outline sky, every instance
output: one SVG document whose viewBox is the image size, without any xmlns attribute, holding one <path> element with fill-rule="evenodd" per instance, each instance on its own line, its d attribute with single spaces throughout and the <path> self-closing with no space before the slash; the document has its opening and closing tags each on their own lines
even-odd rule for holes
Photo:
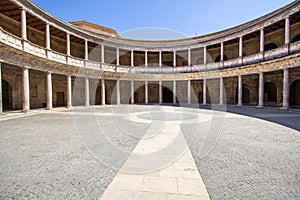
<svg viewBox="0 0 300 200">
<path fill-rule="evenodd" d="M 82 20 L 115 29 L 122 37 L 134 39 L 159 39 L 156 37 L 163 37 L 160 39 L 172 39 L 197 36 L 223 30 L 249 21 L 264 15 L 292 2 L 292 0 L 198 0 L 111 0 L 41 0 L 32 0 L 36 4 L 53 15 L 66 22 Z"/>
</svg>

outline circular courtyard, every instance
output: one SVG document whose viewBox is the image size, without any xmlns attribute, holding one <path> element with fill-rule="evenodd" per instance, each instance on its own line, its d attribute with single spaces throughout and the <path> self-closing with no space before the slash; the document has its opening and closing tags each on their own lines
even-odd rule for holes
<svg viewBox="0 0 300 200">
<path fill-rule="evenodd" d="M 259 109 L 251 107 L 236 107 L 214 110 L 202 108 L 164 106 L 154 105 L 119 105 L 113 106 L 75 107 L 71 109 L 56 109 L 49 111 L 40 110 L 26 114 L 17 114 L 1 116 L 0 129 L 0 143 L 1 160 L 0 164 L 1 192 L 1 199 L 18 199 L 22 198 L 39 199 L 44 198 L 79 199 L 114 199 L 110 195 L 112 191 L 125 192 L 132 199 L 146 198 L 159 199 L 193 198 L 230 199 L 236 198 L 249 199 L 296 199 L 300 197 L 299 177 L 300 147 L 299 126 L 297 122 L 300 117 L 299 112 L 270 109 Z M 196 187 L 195 191 L 189 191 L 184 186 L 184 180 L 198 180 L 197 184 L 203 184 L 203 191 L 197 192 L 201 187 Z M 148 184 L 153 178 L 162 184 L 155 187 Z M 177 183 L 176 187 L 167 188 L 164 183 L 173 183 Z M 276 120 L 285 121 L 291 124 L 279 125 Z M 122 182 L 122 177 L 131 180 L 130 184 Z M 131 183 L 133 189 L 127 188 Z M 251 116 L 241 115 L 246 113 Z"/>
</svg>

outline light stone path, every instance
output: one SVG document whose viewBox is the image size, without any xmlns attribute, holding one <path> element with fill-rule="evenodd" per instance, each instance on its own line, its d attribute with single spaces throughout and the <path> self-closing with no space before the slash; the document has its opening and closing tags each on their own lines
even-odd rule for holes
<svg viewBox="0 0 300 200">
<path fill-rule="evenodd" d="M 180 128 L 180 121 L 166 121 L 164 124 L 163 129 L 156 134 L 146 133 L 140 141 L 128 159 L 107 189 L 101 199 L 102 200 L 129 199 L 133 200 L 146 199 L 173 200 L 182 199 L 183 200 L 209 199 L 209 196 L 195 163 L 191 153 L 188 147 L 183 134 Z M 173 107 L 165 107 L 164 112 L 174 112 Z M 138 119 L 131 117 L 143 123 L 143 119 Z M 144 120 L 144 122 L 148 122 L 148 120 Z M 168 151 L 163 150 L 168 149 Z"/>
</svg>

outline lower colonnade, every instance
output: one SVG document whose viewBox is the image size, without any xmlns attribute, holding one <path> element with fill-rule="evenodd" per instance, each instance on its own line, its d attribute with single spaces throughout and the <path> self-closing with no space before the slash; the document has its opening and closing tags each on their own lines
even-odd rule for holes
<svg viewBox="0 0 300 200">
<path fill-rule="evenodd" d="M 79 105 L 83 106 L 95 105 L 118 104 L 161 104 L 165 103 L 172 104 L 217 104 L 221 105 L 230 104 L 239 106 L 246 105 L 250 105 L 260 107 L 270 106 L 281 107 L 285 109 L 299 105 L 299 80 L 300 67 L 290 68 L 266 72 L 258 72 L 254 74 L 240 74 L 237 76 L 221 76 L 216 78 L 174 80 L 167 79 L 165 80 L 143 80 L 139 79 L 135 80 L 126 78 L 102 78 L 98 79 L 94 78 L 57 74 L 50 71 L 46 72 L 32 69 L 29 67 L 18 67 L 5 63 L 1 63 L 2 68 L 1 85 L 1 112 L 8 110 L 16 110 L 20 109 L 24 112 L 28 112 L 30 109 L 43 107 L 50 110 L 54 107 L 70 107 Z"/>
</svg>

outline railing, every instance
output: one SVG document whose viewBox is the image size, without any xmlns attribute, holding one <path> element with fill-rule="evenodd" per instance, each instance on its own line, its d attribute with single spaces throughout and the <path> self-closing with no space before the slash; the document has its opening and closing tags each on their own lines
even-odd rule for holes
<svg viewBox="0 0 300 200">
<path fill-rule="evenodd" d="M 258 63 L 267 60 L 275 59 L 281 57 L 300 52 L 300 41 L 295 42 L 288 45 L 284 45 L 278 48 L 262 53 L 258 53 L 240 58 L 231 59 L 223 62 L 211 63 L 190 66 L 170 67 L 149 66 L 134 67 L 110 64 L 95 62 L 97 61 L 86 60 L 61 53 L 50 50 L 35 44 L 29 41 L 25 41 L 18 37 L 4 30 L 0 26 L 0 42 L 17 49 L 23 50 L 36 56 L 49 59 L 53 61 L 78 67 L 86 68 L 96 70 L 108 71 L 112 72 L 133 73 L 152 73 L 156 74 L 161 73 L 186 73 L 193 72 L 210 71 L 252 64 Z"/>
</svg>

